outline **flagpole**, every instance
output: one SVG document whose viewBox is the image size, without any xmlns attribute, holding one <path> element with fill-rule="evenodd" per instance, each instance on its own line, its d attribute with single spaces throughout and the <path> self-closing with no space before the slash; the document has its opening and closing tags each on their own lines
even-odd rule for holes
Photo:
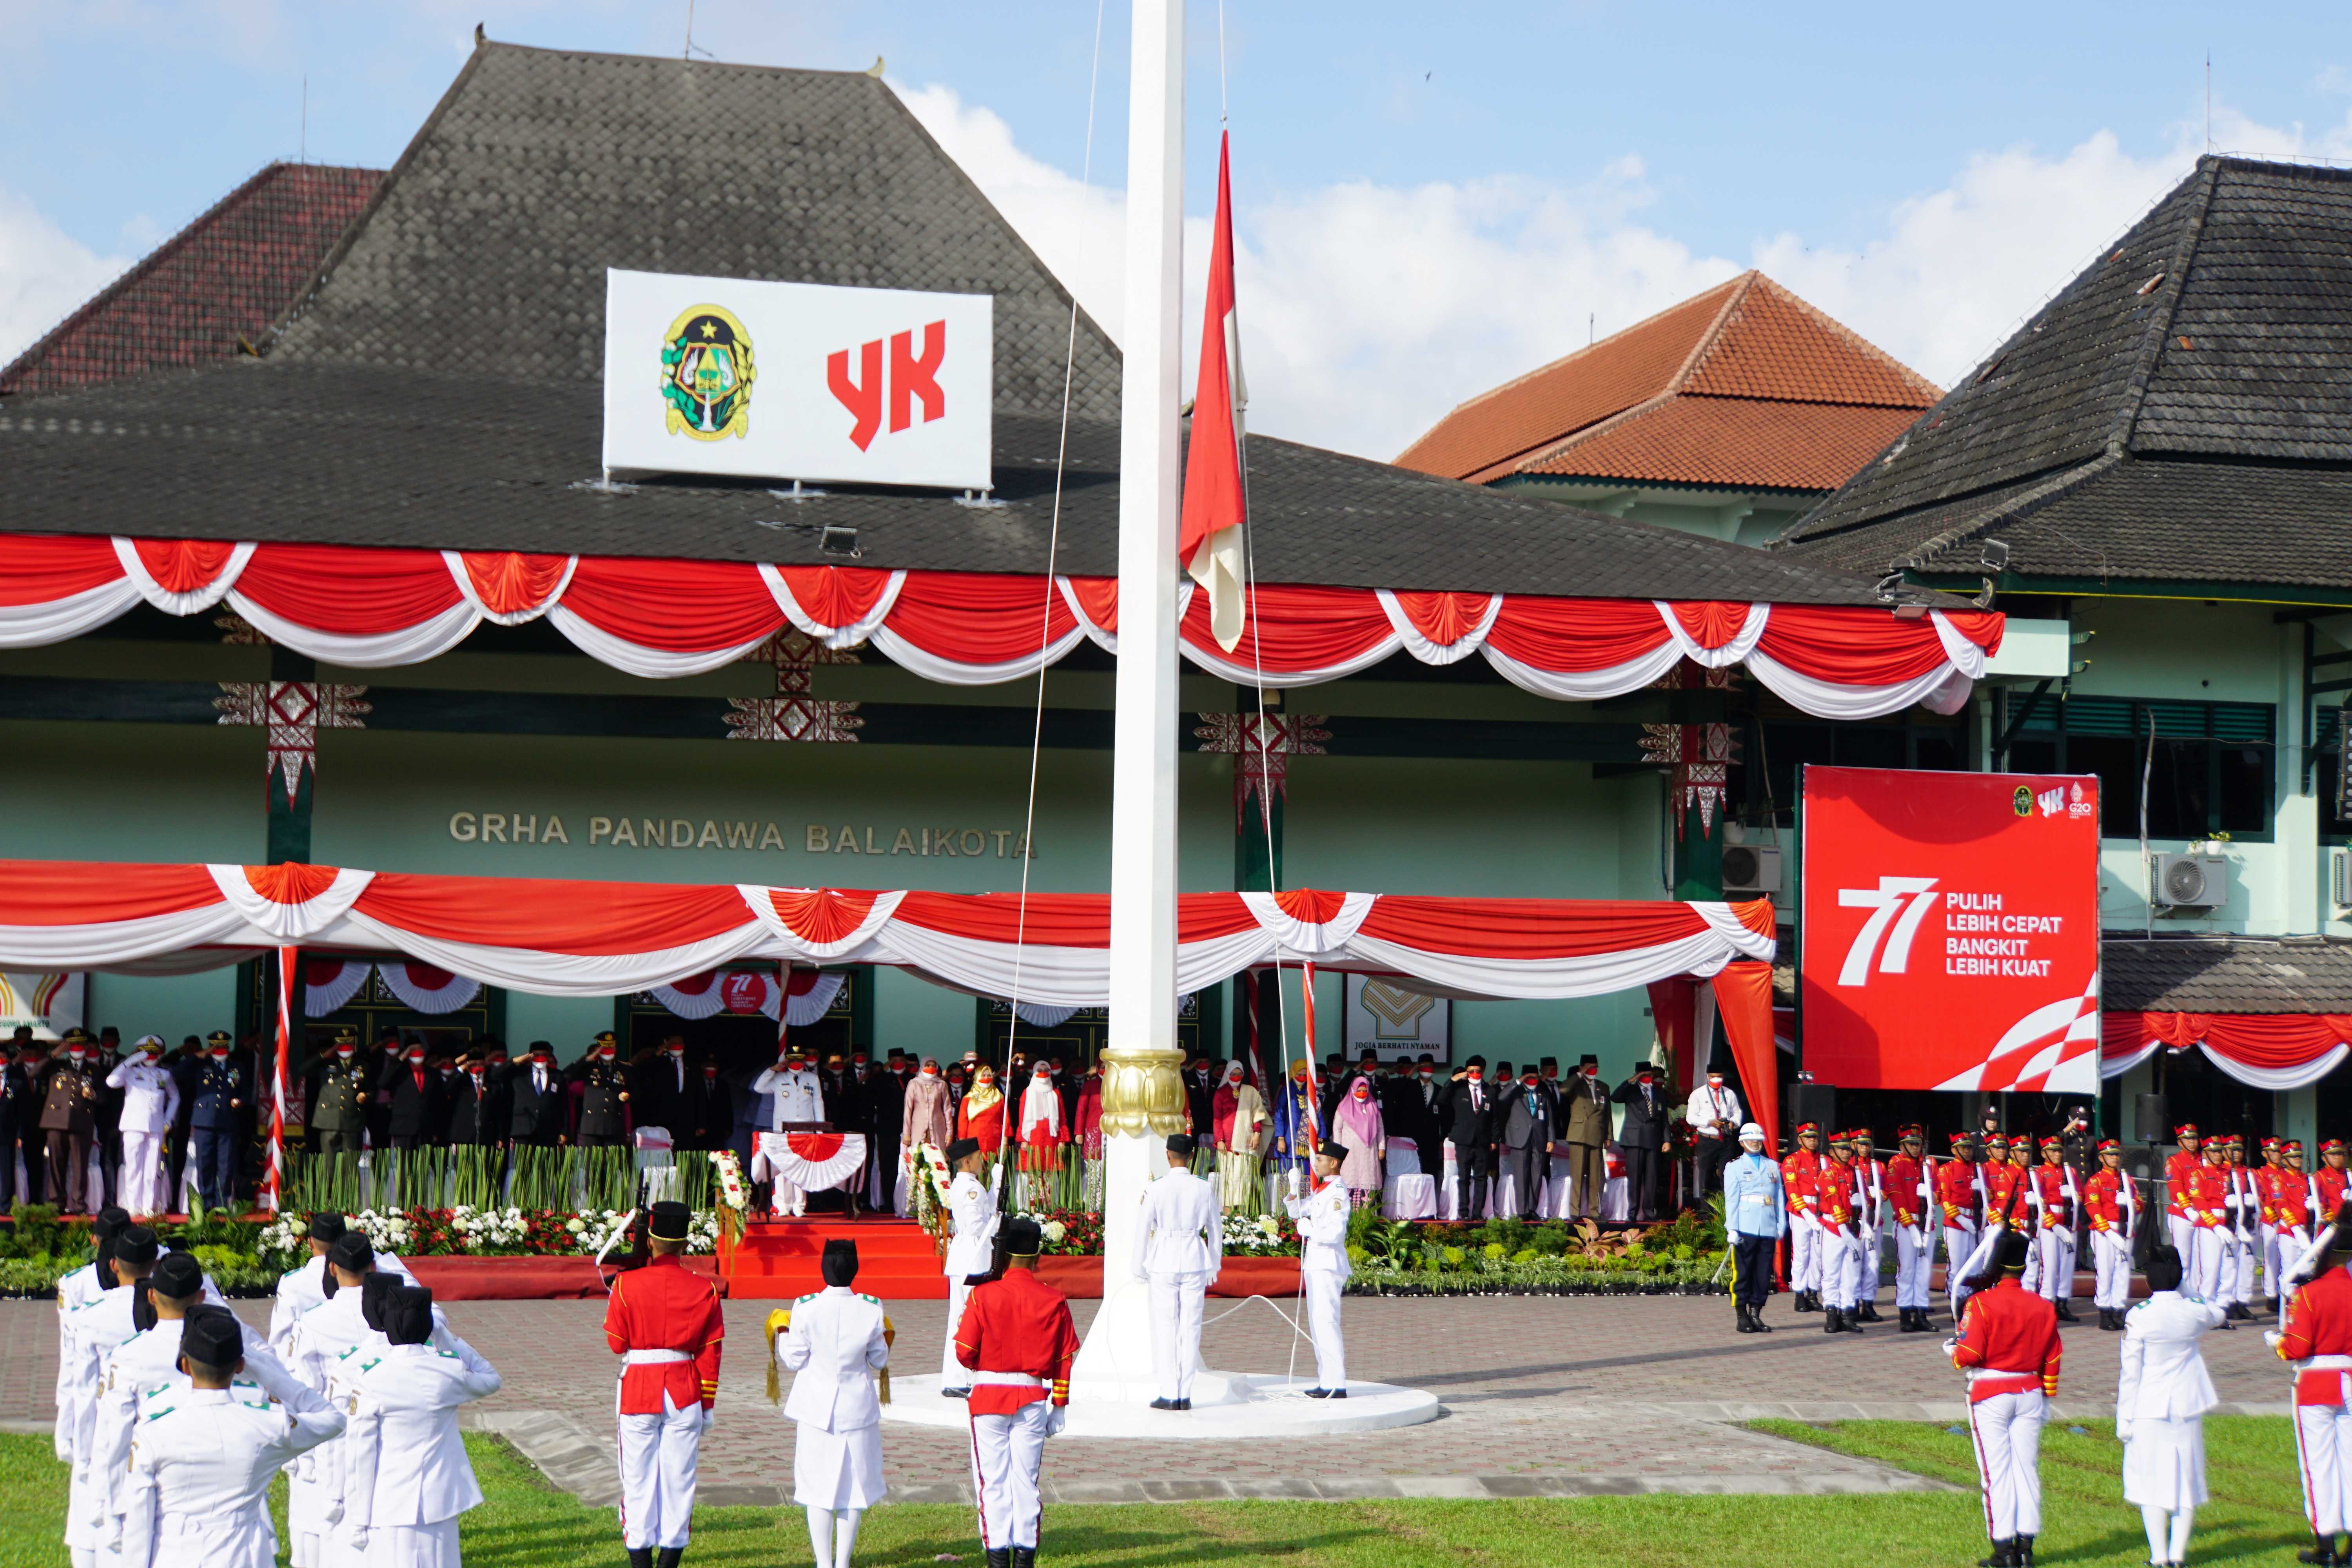
<svg viewBox="0 0 2352 1568">
<path fill-rule="evenodd" d="M 1164 1138 L 1185 1125 L 1175 1024 L 1177 932 L 1176 783 L 1181 247 L 1181 244 L 1184 0 L 1135 0 L 1132 4 L 1119 490 L 1119 647 L 1116 681 L 1108 1039 L 1104 1055 L 1105 1298 L 1072 1374 L 1080 1397 L 1150 1400 L 1154 1379 L 1145 1287 L 1130 1275 L 1143 1189 L 1164 1164 Z"/>
</svg>

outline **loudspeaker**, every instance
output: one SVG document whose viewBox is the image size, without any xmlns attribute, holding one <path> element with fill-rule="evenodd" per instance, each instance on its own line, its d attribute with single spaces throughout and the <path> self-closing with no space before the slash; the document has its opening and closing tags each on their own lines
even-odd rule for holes
<svg viewBox="0 0 2352 1568">
<path fill-rule="evenodd" d="M 2172 1131 L 2168 1123 L 2166 1096 L 2160 1094 L 2144 1093 L 2136 1096 L 2134 1103 L 2135 1131 L 2138 1142 L 2150 1144 L 2170 1142 Z"/>
<path fill-rule="evenodd" d="M 1808 1121 L 1817 1123 L 1825 1132 L 1834 1128 L 1836 1116 L 1836 1089 L 1834 1086 L 1816 1083 L 1799 1083 L 1789 1086 L 1785 1092 L 1790 1112 L 1791 1128 Z"/>
</svg>

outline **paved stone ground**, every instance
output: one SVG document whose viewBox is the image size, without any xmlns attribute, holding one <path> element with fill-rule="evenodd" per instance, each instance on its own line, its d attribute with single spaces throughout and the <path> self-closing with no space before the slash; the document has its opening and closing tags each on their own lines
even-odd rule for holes
<svg viewBox="0 0 2352 1568">
<path fill-rule="evenodd" d="M 1276 1454 L 1192 1442 L 1056 1441 L 1046 1465 L 1055 1500 L 1069 1502 L 1243 1496 L 1510 1496 L 1643 1492 L 1822 1492 L 1927 1488 L 1923 1479 L 1746 1431 L 1731 1423 L 1759 1417 L 1958 1419 L 1959 1382 L 1938 1351 L 1943 1335 L 1898 1335 L 1890 1321 L 1857 1337 L 1823 1335 L 1818 1317 L 1792 1318 L 1777 1297 L 1772 1336 L 1737 1336 L 1721 1298 L 1349 1300 L 1346 1313 L 1351 1373 L 1435 1392 L 1446 1415 L 1423 1426 L 1334 1437 Z M 613 1361 L 601 1338 L 601 1305 L 592 1302 L 472 1302 L 449 1305 L 450 1322 L 506 1374 L 506 1390 L 475 1408 L 478 1424 L 507 1436 L 561 1483 L 600 1503 L 613 1495 Z M 740 1302 L 728 1307 L 731 1350 L 723 1365 L 719 1421 L 705 1441 L 702 1478 L 709 1501 L 768 1504 L 789 1495 L 790 1426 L 767 1403 L 760 1328 L 771 1303 Z M 54 1371 L 55 1312 L 47 1302 L 0 1302 L 0 1425 L 47 1424 Z M 885 1461 L 898 1500 L 967 1500 L 967 1444 L 954 1433 L 886 1426 Z M 1293 1331 L 1264 1301 L 1212 1302 L 1202 1352 L 1213 1367 L 1279 1373 L 1290 1365 Z M 2283 1414 L 2285 1379 L 2258 1333 L 2246 1327 L 2206 1339 L 2207 1359 L 2227 1410 Z M 2067 1330 L 2061 1418 L 2111 1415 L 2118 1337 L 2084 1323 Z M 894 1304 L 900 1358 L 909 1373 L 936 1373 L 944 1303 Z M 248 1322 L 267 1321 L 263 1303 L 239 1304 Z M 1096 1304 L 1072 1303 L 1082 1332 Z M 1302 1340 L 1297 1365 L 1313 1364 Z"/>
</svg>

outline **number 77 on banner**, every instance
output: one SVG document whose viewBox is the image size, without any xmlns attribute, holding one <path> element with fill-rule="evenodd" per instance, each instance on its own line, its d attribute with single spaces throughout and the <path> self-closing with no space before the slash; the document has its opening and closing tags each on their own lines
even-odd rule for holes
<svg viewBox="0 0 2352 1568">
<path fill-rule="evenodd" d="M 1845 957 L 1837 983 L 1842 986 L 1864 985 L 1882 939 L 1886 939 L 1879 973 L 1906 973 L 1912 942 L 1927 911 L 1933 907 L 1932 894 L 1939 879 L 1883 875 L 1876 889 L 1840 889 L 1838 898 L 1841 908 L 1870 908 L 1874 911 L 1858 931 Z"/>
</svg>

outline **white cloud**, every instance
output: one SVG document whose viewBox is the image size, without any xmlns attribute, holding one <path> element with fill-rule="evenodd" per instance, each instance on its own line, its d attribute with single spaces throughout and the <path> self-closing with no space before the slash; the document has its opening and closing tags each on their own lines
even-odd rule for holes
<svg viewBox="0 0 2352 1568">
<path fill-rule="evenodd" d="M 1699 254 L 1643 218 L 1651 193 L 1639 159 L 1621 159 L 1581 184 L 1501 175 L 1404 187 L 1357 182 L 1285 195 L 1237 214 L 1237 277 L 1254 429 L 1389 458 L 1458 402 L 1584 344 L 1591 317 L 1603 336 L 1755 265 L 1942 385 L 1950 384 L 2185 174 L 2203 143 L 2203 127 L 2180 125 L 2165 153 L 2135 158 L 2105 130 L 2053 156 L 2022 147 L 1972 155 L 1945 184 L 1895 204 L 1878 237 L 1854 249 L 1812 246 L 1794 232 L 1758 237 L 1745 259 Z M 899 91 L 910 107 L 1115 338 L 1120 330 L 1121 196 L 1024 153 L 1001 119 L 941 85 Z M 2264 126 L 2231 108 L 2215 107 L 2214 145 L 2262 156 L 2352 157 L 2352 119 L 2318 132 Z M 1187 222 L 1185 352 L 1195 337 L 1206 222 Z M 1112 128 L 1097 127 L 1097 163 Z"/>
<path fill-rule="evenodd" d="M 5 363 L 119 274 L 129 263 L 124 257 L 100 257 L 72 238 L 22 197 L 0 190 L 0 363 Z"/>
</svg>

